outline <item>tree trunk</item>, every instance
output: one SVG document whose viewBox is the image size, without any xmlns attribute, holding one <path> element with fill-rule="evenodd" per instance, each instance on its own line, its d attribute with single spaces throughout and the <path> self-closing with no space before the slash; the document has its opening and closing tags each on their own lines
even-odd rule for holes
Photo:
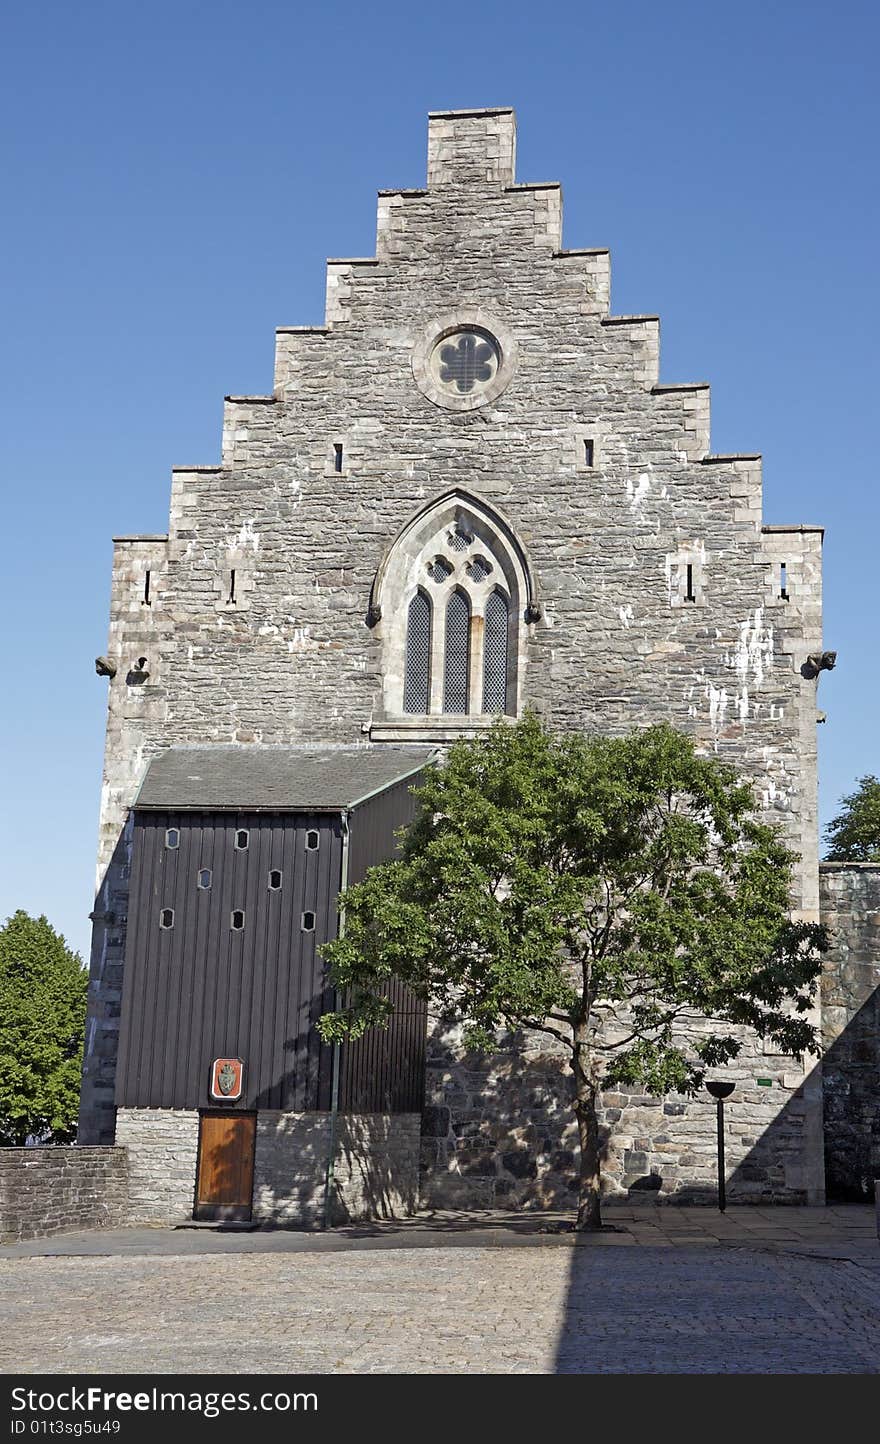
<svg viewBox="0 0 880 1444">
<path fill-rule="evenodd" d="M 599 1128 L 596 1106 L 598 1089 L 593 1077 L 587 1044 L 583 1041 L 576 1041 L 573 1053 L 575 1084 L 575 1111 L 578 1124 L 580 1148 L 579 1200 L 576 1227 L 577 1232 L 601 1229 Z"/>
</svg>

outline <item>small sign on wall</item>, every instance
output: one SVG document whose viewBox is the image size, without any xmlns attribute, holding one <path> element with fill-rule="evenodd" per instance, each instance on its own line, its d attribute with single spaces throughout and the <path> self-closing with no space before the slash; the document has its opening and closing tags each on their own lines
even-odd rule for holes
<svg viewBox="0 0 880 1444">
<path fill-rule="evenodd" d="M 213 1061 L 210 1092 L 212 1098 L 230 1102 L 238 1100 L 242 1096 L 244 1062 L 237 1058 L 219 1058 Z"/>
</svg>

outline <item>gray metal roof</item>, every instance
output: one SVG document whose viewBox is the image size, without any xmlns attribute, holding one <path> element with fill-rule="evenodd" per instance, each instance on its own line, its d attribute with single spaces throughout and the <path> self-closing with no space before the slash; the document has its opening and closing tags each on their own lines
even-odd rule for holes
<svg viewBox="0 0 880 1444">
<path fill-rule="evenodd" d="M 332 747 L 318 748 L 250 745 L 179 746 L 170 748 L 151 761 L 134 806 L 138 809 L 193 810 L 218 810 L 333 811 L 347 809 L 421 769 L 437 754 L 434 748 L 376 746 Z"/>
</svg>

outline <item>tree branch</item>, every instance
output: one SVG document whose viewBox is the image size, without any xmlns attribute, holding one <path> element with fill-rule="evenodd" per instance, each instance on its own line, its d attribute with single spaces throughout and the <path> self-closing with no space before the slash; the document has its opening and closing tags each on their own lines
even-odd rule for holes
<svg viewBox="0 0 880 1444">
<path fill-rule="evenodd" d="M 519 1028 L 527 1028 L 532 1030 L 545 1032 L 553 1036 L 567 1046 L 571 1047 L 572 1039 L 558 1030 L 545 1023 L 540 1023 L 534 1020 L 519 1018 L 512 1018 L 506 1014 L 501 1014 L 511 1031 L 515 1031 Z"/>
</svg>

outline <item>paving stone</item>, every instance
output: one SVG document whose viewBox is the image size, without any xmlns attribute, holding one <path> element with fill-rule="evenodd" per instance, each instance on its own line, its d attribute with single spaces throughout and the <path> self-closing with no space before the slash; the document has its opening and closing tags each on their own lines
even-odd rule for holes
<svg viewBox="0 0 880 1444">
<path fill-rule="evenodd" d="M 618 1247 L 433 1248 L 415 1255 L 408 1249 L 329 1254 L 233 1254 L 225 1257 L 221 1274 L 212 1255 L 2 1258 L 0 1268 L 4 1302 L 0 1365 L 6 1372 L 41 1373 L 201 1372 L 344 1373 L 874 1373 L 880 1370 L 880 1275 L 848 1262 L 715 1247 L 634 1247 L 624 1235 Z"/>
</svg>

